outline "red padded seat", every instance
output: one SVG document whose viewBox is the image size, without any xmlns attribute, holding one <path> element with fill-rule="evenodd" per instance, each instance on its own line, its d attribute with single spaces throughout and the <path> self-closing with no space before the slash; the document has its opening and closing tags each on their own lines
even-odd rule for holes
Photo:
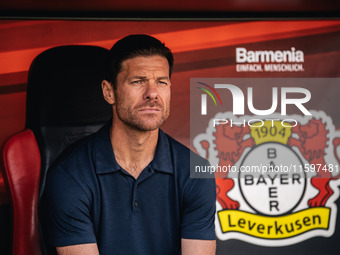
<svg viewBox="0 0 340 255">
<path fill-rule="evenodd" d="M 2 158 L 4 167 L 3 171 L 5 179 L 7 183 L 11 197 L 12 215 L 13 232 L 12 234 L 13 240 L 12 255 L 41 255 L 40 239 L 40 235 L 38 223 L 38 203 L 40 171 L 40 152 L 35 138 L 31 130 L 27 129 L 12 136 L 4 145 Z M 31 207 L 31 211 L 26 209 Z"/>
</svg>

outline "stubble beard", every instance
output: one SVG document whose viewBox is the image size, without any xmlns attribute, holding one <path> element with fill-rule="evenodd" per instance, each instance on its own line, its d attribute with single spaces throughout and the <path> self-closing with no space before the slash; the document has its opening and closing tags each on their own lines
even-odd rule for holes
<svg viewBox="0 0 340 255">
<path fill-rule="evenodd" d="M 123 105 L 117 97 L 116 99 L 116 104 L 115 109 L 117 116 L 120 120 L 122 122 L 131 128 L 140 131 L 152 131 L 157 129 L 167 120 L 170 111 L 169 104 L 165 107 L 156 101 L 151 102 L 147 102 L 141 105 L 139 105 L 132 109 Z M 157 107 L 160 111 L 156 113 L 152 113 L 148 114 L 139 112 L 139 108 L 140 109 L 144 107 Z"/>
</svg>

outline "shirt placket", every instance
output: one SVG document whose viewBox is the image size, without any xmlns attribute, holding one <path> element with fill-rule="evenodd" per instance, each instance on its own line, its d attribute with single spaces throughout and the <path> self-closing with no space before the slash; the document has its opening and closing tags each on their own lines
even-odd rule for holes
<svg viewBox="0 0 340 255">
<path fill-rule="evenodd" d="M 139 197 L 143 195 L 144 194 L 140 194 L 139 190 L 140 190 L 139 186 L 154 174 L 154 170 L 149 167 L 147 167 L 147 168 L 143 170 L 141 174 L 137 179 L 138 180 L 134 180 L 133 185 L 132 197 L 131 202 L 132 213 L 137 213 L 140 211 L 142 204 L 142 197 Z"/>
</svg>

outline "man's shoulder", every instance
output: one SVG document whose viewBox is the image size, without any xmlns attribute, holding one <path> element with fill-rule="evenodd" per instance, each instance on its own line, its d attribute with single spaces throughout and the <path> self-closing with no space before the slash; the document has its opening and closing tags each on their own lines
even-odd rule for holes
<svg viewBox="0 0 340 255">
<path fill-rule="evenodd" d="M 172 150 L 177 153 L 190 153 L 191 150 L 186 146 L 168 134 L 166 133 L 164 133 L 167 138 L 169 142 L 169 144 Z"/>
<path fill-rule="evenodd" d="M 187 199 L 197 194 L 198 190 L 205 190 L 206 194 L 214 201 L 216 194 L 216 188 L 215 184 L 214 175 L 208 172 L 204 173 L 197 173 L 197 167 L 201 168 L 202 167 L 211 166 L 208 160 L 202 157 L 175 139 L 168 135 L 167 136 L 169 143 L 172 156 L 172 161 L 174 168 L 174 173 L 179 184 L 181 190 L 181 194 Z"/>
<path fill-rule="evenodd" d="M 57 159 L 52 166 L 61 165 L 66 165 L 75 163 L 80 164 L 84 162 L 88 163 L 93 160 L 93 157 L 97 149 L 102 147 L 103 140 L 107 139 L 105 133 L 108 129 L 107 125 L 105 125 L 99 129 L 99 130 L 80 139 L 69 146 L 59 155 Z"/>
<path fill-rule="evenodd" d="M 92 134 L 77 141 L 73 143 L 69 146 L 61 153 L 53 164 L 52 167 L 54 167 L 60 165 L 64 165 L 71 164 L 74 162 L 79 162 L 79 160 L 84 159 L 84 160 L 89 159 L 88 157 L 89 153 L 92 148 L 91 143 L 92 145 L 93 141 L 94 134 Z"/>
<path fill-rule="evenodd" d="M 165 134 L 169 142 L 170 148 L 172 154 L 175 159 L 178 159 L 178 162 L 188 164 L 198 164 L 205 165 L 209 164 L 208 160 L 202 157 L 192 150 L 186 146 L 169 135 Z"/>
</svg>

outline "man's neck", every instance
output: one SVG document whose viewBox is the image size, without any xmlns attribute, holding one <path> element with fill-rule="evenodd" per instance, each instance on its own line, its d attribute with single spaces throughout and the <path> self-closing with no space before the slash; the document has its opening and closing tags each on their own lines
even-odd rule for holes
<svg viewBox="0 0 340 255">
<path fill-rule="evenodd" d="M 115 156 L 115 157 L 119 165 L 136 179 L 137 179 L 140 174 L 145 167 L 152 161 L 155 155 L 156 148 L 158 140 L 158 134 L 159 130 L 147 131 L 140 131 L 130 127 L 123 127 L 115 123 L 111 126 L 110 133 L 111 142 Z"/>
</svg>

